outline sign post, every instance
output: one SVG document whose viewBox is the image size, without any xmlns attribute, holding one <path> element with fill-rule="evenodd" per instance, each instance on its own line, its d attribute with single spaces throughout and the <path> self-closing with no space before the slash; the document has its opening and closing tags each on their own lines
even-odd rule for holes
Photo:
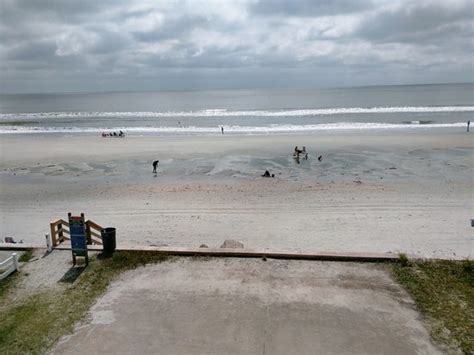
<svg viewBox="0 0 474 355">
<path fill-rule="evenodd" d="M 71 243 L 71 247 L 73 259 L 73 265 L 76 265 L 76 256 L 85 257 L 86 267 L 88 264 L 88 254 L 87 247 L 86 230 L 84 214 L 82 212 L 80 216 L 72 216 L 71 213 L 68 213 L 69 224 Z"/>
</svg>

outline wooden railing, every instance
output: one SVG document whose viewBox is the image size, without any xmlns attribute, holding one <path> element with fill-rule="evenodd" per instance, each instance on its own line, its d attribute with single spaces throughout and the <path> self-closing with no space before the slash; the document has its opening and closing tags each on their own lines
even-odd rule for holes
<svg viewBox="0 0 474 355">
<path fill-rule="evenodd" d="M 103 227 L 90 220 L 86 220 L 86 234 L 88 242 L 88 244 L 97 245 L 102 245 L 102 240 L 101 231 Z"/>
<path fill-rule="evenodd" d="M 70 239 L 69 223 L 62 219 L 58 220 L 50 223 L 50 228 L 51 240 L 53 247 L 57 246 L 65 241 Z M 92 245 L 102 245 L 101 231 L 103 227 L 90 220 L 85 221 L 86 230 L 87 244 Z"/>
<path fill-rule="evenodd" d="M 69 223 L 61 219 L 58 220 L 50 223 L 50 228 L 51 240 L 53 247 L 57 246 L 58 245 L 66 240 L 70 240 L 69 233 Z"/>
</svg>

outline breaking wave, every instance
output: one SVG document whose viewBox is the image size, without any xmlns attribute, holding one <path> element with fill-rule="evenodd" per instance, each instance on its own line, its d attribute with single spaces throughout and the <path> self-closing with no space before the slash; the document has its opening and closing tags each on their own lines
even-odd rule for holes
<svg viewBox="0 0 474 355">
<path fill-rule="evenodd" d="M 164 117 L 169 118 L 192 117 L 199 117 L 203 118 L 208 117 L 297 117 L 327 115 L 362 114 L 387 113 L 438 113 L 461 112 L 474 112 L 474 106 L 409 106 L 407 107 L 372 107 L 366 108 L 362 107 L 340 108 L 310 109 L 265 110 L 240 110 L 210 109 L 195 111 L 141 112 L 52 112 L 30 113 L 6 113 L 0 114 L 0 120 L 47 119 L 94 118 L 145 118 Z"/>
<path fill-rule="evenodd" d="M 380 123 L 344 122 L 333 123 L 306 125 L 292 125 L 288 124 L 280 125 L 276 124 L 267 126 L 240 126 L 236 125 L 224 126 L 226 133 L 245 134 L 297 133 L 316 131 L 347 130 L 381 130 L 400 129 L 447 128 L 463 127 L 467 124 L 465 122 L 451 123 L 418 123 L 412 122 L 404 124 Z M 170 134 L 183 135 L 187 134 L 191 135 L 196 134 L 220 134 L 220 126 L 208 127 L 197 127 L 193 126 L 181 127 L 116 127 L 112 128 L 70 127 L 42 127 L 20 126 L 5 126 L 0 128 L 0 134 L 16 134 L 39 133 L 98 133 L 123 130 L 126 134 Z"/>
</svg>

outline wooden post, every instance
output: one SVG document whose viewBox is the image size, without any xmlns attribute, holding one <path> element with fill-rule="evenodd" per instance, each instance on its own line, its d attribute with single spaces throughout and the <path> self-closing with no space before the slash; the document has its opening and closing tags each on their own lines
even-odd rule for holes
<svg viewBox="0 0 474 355">
<path fill-rule="evenodd" d="M 57 246 L 57 241 L 55 227 L 55 223 L 53 222 L 51 223 L 50 224 L 50 229 L 52 245 L 53 247 Z"/>
</svg>

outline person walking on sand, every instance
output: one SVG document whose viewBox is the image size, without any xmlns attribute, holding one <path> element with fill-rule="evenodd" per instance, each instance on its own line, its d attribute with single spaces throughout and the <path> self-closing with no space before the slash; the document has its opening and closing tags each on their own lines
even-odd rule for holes
<svg viewBox="0 0 474 355">
<path fill-rule="evenodd" d="M 155 160 L 157 161 L 154 161 L 152 165 L 153 165 L 153 173 L 155 173 L 156 175 L 157 171 L 156 171 L 159 161 L 160 160 Z"/>
<path fill-rule="evenodd" d="M 224 134 L 224 128 L 225 127 L 221 126 L 221 132 L 223 136 Z"/>
<path fill-rule="evenodd" d="M 468 120 L 467 123 L 467 132 L 469 132 L 470 124 L 470 120 Z"/>
</svg>

